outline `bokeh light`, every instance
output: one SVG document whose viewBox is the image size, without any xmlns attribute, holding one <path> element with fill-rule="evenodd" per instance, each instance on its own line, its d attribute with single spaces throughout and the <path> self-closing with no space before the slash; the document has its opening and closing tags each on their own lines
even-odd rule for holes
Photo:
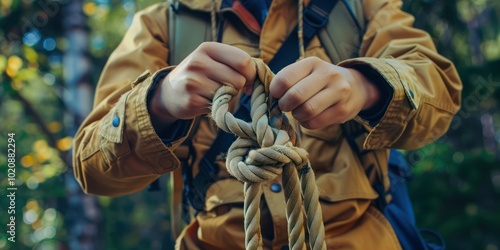
<svg viewBox="0 0 500 250">
<path fill-rule="evenodd" d="M 56 47 L 56 41 L 52 38 L 46 38 L 43 43 L 43 46 L 45 50 L 49 51 L 53 51 Z"/>
<path fill-rule="evenodd" d="M 33 46 L 37 44 L 40 40 L 41 39 L 41 35 L 38 30 L 33 30 L 27 33 L 23 36 L 23 42 L 28 46 Z"/>
</svg>

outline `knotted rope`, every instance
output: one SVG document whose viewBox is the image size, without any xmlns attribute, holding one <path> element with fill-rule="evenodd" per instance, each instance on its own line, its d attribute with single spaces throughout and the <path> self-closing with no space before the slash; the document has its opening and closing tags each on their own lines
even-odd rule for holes
<svg viewBox="0 0 500 250">
<path fill-rule="evenodd" d="M 261 182 L 272 180 L 281 175 L 286 203 L 286 210 L 288 225 L 289 245 L 290 249 L 306 249 L 302 204 L 305 206 L 310 248 L 314 250 L 326 248 L 321 208 L 319 202 L 319 193 L 315 182 L 315 178 L 308 159 L 308 153 L 300 147 L 300 141 L 285 115 L 277 108 L 271 108 L 271 98 L 268 97 L 270 81 L 274 75 L 268 67 L 259 59 L 255 59 L 258 74 L 251 99 L 251 124 L 236 118 L 229 111 L 229 101 L 239 93 L 235 88 L 228 86 L 223 86 L 216 91 L 212 106 L 212 116 L 218 126 L 225 131 L 238 136 L 229 149 L 227 154 L 226 165 L 230 174 L 245 183 L 244 188 L 245 198 L 244 205 L 246 249 L 262 249 L 263 244 L 260 226 L 260 204 L 262 193 Z"/>
</svg>

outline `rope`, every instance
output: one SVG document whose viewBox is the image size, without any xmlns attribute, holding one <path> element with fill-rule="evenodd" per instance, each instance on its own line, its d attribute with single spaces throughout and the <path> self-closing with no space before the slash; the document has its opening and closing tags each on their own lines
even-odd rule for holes
<svg viewBox="0 0 500 250">
<path fill-rule="evenodd" d="M 251 99 L 251 124 L 236 118 L 229 111 L 229 101 L 238 94 L 238 90 L 230 86 L 223 86 L 216 91 L 212 106 L 212 116 L 218 126 L 225 131 L 239 136 L 229 148 L 226 161 L 228 172 L 241 181 L 245 182 L 244 187 L 245 198 L 244 205 L 246 249 L 262 249 L 263 245 L 260 227 L 260 202 L 262 194 L 261 182 L 272 180 L 281 175 L 286 203 L 286 210 L 288 223 L 289 245 L 290 249 L 306 249 L 302 206 L 302 202 L 306 212 L 310 248 L 314 250 L 326 249 L 323 223 L 318 190 L 315 184 L 315 178 L 308 159 L 308 153 L 300 147 L 300 141 L 285 115 L 276 108 L 271 109 L 268 86 L 274 74 L 260 59 L 255 59 L 258 74 Z"/>
<path fill-rule="evenodd" d="M 298 31 L 299 51 L 299 58 L 298 60 L 305 58 L 305 52 L 303 34 L 303 12 L 304 4 L 303 0 L 299 0 L 298 9 Z"/>
<path fill-rule="evenodd" d="M 215 0 L 211 0 L 211 37 L 213 42 L 217 41 L 217 35 L 216 18 L 216 2 Z"/>
</svg>

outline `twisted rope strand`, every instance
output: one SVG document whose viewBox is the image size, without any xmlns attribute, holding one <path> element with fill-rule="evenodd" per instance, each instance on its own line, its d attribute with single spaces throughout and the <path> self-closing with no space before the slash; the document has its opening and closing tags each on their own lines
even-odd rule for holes
<svg viewBox="0 0 500 250">
<path fill-rule="evenodd" d="M 284 190 L 286 205 L 287 220 L 288 224 L 289 238 L 289 248 L 293 250 L 300 250 L 305 249 L 305 234 L 303 226 L 303 217 L 302 206 L 300 205 L 301 195 L 298 178 L 297 171 L 296 169 L 290 166 L 286 166 L 283 171 L 282 181 L 283 181 Z"/>
<path fill-rule="evenodd" d="M 216 18 L 216 2 L 215 0 L 211 0 L 211 37 L 213 42 L 216 42 L 217 40 L 217 35 Z"/>
<path fill-rule="evenodd" d="M 298 9 L 298 30 L 299 50 L 299 58 L 298 60 L 305 58 L 305 53 L 303 33 L 303 14 L 304 4 L 303 0 L 299 0 Z"/>
<path fill-rule="evenodd" d="M 324 232 L 322 233 L 314 234 L 310 233 L 309 238 L 310 244 L 312 250 L 321 250 L 326 249 L 325 237 L 324 233 L 325 231 L 321 212 L 321 208 L 319 202 L 319 192 L 316 185 L 309 185 L 315 182 L 315 177 L 314 172 L 310 170 L 310 163 L 308 162 L 306 167 L 309 171 L 300 173 L 300 179 L 302 191 L 303 194 L 311 194 L 309 195 L 304 195 L 304 201 L 303 201 L 306 212 L 307 220 L 307 224 L 309 232 Z"/>
<path fill-rule="evenodd" d="M 251 108 L 250 115 L 252 119 L 251 124 L 236 118 L 229 111 L 229 101 L 238 94 L 237 90 L 229 86 L 223 86 L 216 91 L 212 107 L 212 116 L 218 126 L 226 132 L 236 134 L 238 137 L 229 148 L 226 161 L 228 172 L 236 178 L 245 183 L 244 187 L 245 199 L 244 203 L 245 229 L 245 239 L 246 249 L 263 249 L 263 243 L 260 225 L 260 202 L 262 195 L 261 182 L 272 180 L 281 175 L 286 203 L 286 210 L 288 225 L 289 245 L 290 249 L 306 249 L 305 238 L 303 204 L 306 211 L 310 246 L 312 250 L 326 249 L 324 230 L 321 208 L 319 202 L 319 192 L 315 183 L 315 178 L 308 159 L 308 153 L 303 149 L 299 147 L 301 143 L 287 118 L 281 111 L 271 110 L 268 104 L 268 88 L 262 83 L 261 79 L 265 79 L 268 84 L 273 75 L 269 68 L 262 62 L 256 61 L 259 77 L 254 84 L 254 89 L 251 100 Z"/>
<path fill-rule="evenodd" d="M 246 249 L 262 249 L 263 243 L 260 226 L 260 198 L 262 195 L 261 183 L 253 183 L 245 182 L 244 187 L 245 198 L 244 205 L 244 214 L 245 218 L 244 222 L 245 230 L 245 241 Z"/>
</svg>

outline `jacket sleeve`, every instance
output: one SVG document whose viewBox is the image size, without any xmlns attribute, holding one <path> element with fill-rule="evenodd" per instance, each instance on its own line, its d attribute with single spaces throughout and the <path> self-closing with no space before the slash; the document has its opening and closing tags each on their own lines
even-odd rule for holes
<svg viewBox="0 0 500 250">
<path fill-rule="evenodd" d="M 167 4 L 157 4 L 137 13 L 134 18 L 130 28 L 117 48 L 111 55 L 103 71 L 96 90 L 93 110 L 81 125 L 75 136 L 73 154 L 74 173 L 82 188 L 85 192 L 99 195 L 115 196 L 135 192 L 144 188 L 160 175 L 173 170 L 179 165 L 179 161 L 172 152 L 181 142 L 184 138 L 177 140 L 167 147 L 160 139 L 153 128 L 147 108 L 147 95 L 155 77 L 163 71 L 169 70 L 167 63 L 168 52 L 167 39 Z"/>
<path fill-rule="evenodd" d="M 364 0 L 364 13 L 367 18 L 367 27 L 360 50 L 361 57 L 344 61 L 339 64 L 348 67 L 368 66 L 380 76 L 394 91 L 385 113 L 376 125 L 371 126 L 369 122 L 359 117 L 355 118 L 368 129 L 368 134 L 363 144 L 364 149 L 398 148 L 405 149 L 413 149 L 421 147 L 437 139 L 446 132 L 454 115 L 460 107 L 462 85 L 453 63 L 438 54 L 431 38 L 426 32 L 413 28 L 414 17 L 401 10 L 402 1 L 398 0 Z"/>
</svg>

